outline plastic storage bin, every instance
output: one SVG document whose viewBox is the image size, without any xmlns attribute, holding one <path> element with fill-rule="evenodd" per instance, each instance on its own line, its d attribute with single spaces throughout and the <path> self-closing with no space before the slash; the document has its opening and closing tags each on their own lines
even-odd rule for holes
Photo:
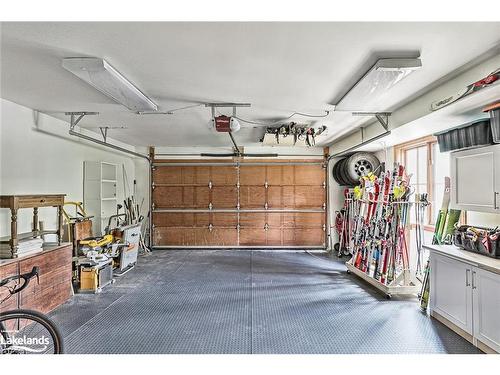
<svg viewBox="0 0 500 375">
<path fill-rule="evenodd" d="M 493 131 L 490 119 L 486 118 L 468 123 L 436 134 L 440 150 L 440 152 L 444 152 L 490 145 L 496 143 L 500 143 L 500 137 L 498 137 L 498 133 L 500 133 L 500 129 L 494 131 L 497 137 L 493 138 Z"/>
</svg>

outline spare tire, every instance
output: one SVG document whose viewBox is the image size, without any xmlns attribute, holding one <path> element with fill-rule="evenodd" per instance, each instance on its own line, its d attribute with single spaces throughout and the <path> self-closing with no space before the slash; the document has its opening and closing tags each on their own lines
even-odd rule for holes
<svg viewBox="0 0 500 375">
<path fill-rule="evenodd" d="M 344 176 L 343 175 L 342 171 L 344 168 L 345 162 L 347 158 L 343 158 L 339 160 L 338 160 L 334 166 L 332 170 L 332 173 L 333 177 L 337 183 L 341 186 L 351 185 L 350 184 L 350 183 L 346 181 Z"/>
<path fill-rule="evenodd" d="M 381 171 L 380 166 L 380 161 L 374 154 L 366 152 L 357 152 L 349 157 L 344 164 L 343 169 L 345 180 L 354 185 L 358 183 L 360 178 L 370 173 L 374 173 L 377 176 L 379 176 Z"/>
<path fill-rule="evenodd" d="M 344 185 L 343 181 L 342 181 L 339 173 L 341 162 L 345 159 L 339 159 L 335 164 L 332 170 L 332 175 L 335 181 L 340 185 Z"/>
<path fill-rule="evenodd" d="M 349 157 L 345 157 L 342 161 L 339 167 L 339 176 L 343 186 L 353 186 L 357 184 L 357 180 L 356 182 L 351 181 L 351 180 L 346 172 L 347 172 L 347 169 L 346 169 Z"/>
<path fill-rule="evenodd" d="M 337 183 L 340 184 L 340 183 L 337 177 L 336 172 L 338 168 L 338 163 L 339 165 L 338 160 L 334 165 L 332 169 L 332 176 Z"/>
</svg>

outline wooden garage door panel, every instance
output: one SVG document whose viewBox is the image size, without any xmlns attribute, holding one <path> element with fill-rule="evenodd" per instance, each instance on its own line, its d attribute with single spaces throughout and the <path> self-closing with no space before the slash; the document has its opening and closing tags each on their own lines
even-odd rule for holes
<svg viewBox="0 0 500 375">
<path fill-rule="evenodd" d="M 153 232 L 154 234 L 154 246 L 192 246 L 196 245 L 195 236 L 195 228 L 163 227 L 155 227 Z"/>
<path fill-rule="evenodd" d="M 193 187 L 181 186 L 162 186 L 160 187 L 156 187 L 153 191 L 153 200 L 155 204 L 155 208 L 174 208 L 195 207 L 195 192 Z"/>
<path fill-rule="evenodd" d="M 241 228 L 239 237 L 241 246 L 266 246 L 266 231 L 263 229 L 247 229 Z"/>
<path fill-rule="evenodd" d="M 209 202 L 209 195 L 210 191 L 208 187 L 186 186 L 157 186 L 153 191 L 153 201 L 155 205 L 155 208 L 208 208 Z"/>
<path fill-rule="evenodd" d="M 263 230 L 266 223 L 266 213 L 241 213 L 240 216 L 240 224 L 241 228 L 255 228 L 261 230 Z"/>
<path fill-rule="evenodd" d="M 325 223 L 325 213 L 289 213 L 285 215 L 284 214 L 283 227 L 288 228 L 323 228 L 323 224 Z"/>
<path fill-rule="evenodd" d="M 182 177 L 182 167 L 155 167 L 152 173 L 153 181 L 156 183 L 183 184 Z"/>
<path fill-rule="evenodd" d="M 211 201 L 214 209 L 225 208 L 229 208 L 236 209 L 237 203 L 237 186 L 214 186 L 212 189 L 212 197 Z"/>
<path fill-rule="evenodd" d="M 312 164 L 314 165 L 296 165 L 294 172 L 294 185 L 317 185 L 321 186 L 325 180 L 325 169 L 320 165 Z"/>
<path fill-rule="evenodd" d="M 325 189 L 321 186 L 282 186 L 282 203 L 283 207 L 288 208 L 294 208 L 299 209 L 304 208 L 314 208 L 321 209 L 325 201 Z"/>
<path fill-rule="evenodd" d="M 237 246 L 238 242 L 238 233 L 236 228 L 232 229 L 222 228 L 217 228 L 212 231 L 211 243 L 211 246 Z"/>
<path fill-rule="evenodd" d="M 191 227 L 195 226 L 195 213 L 153 213 L 153 224 L 158 227 Z"/>
<path fill-rule="evenodd" d="M 195 167 L 188 167 L 186 168 L 191 168 L 194 172 L 194 180 L 195 184 L 204 185 L 204 186 L 208 186 L 211 176 L 210 177 L 211 172 L 210 167 L 206 166 L 197 166 Z"/>
<path fill-rule="evenodd" d="M 295 227 L 300 227 L 317 228 L 318 226 L 322 228 L 325 223 L 326 218 L 325 213 L 321 212 L 321 213 L 294 213 L 295 219 Z"/>
<path fill-rule="evenodd" d="M 283 223 L 282 221 L 290 214 L 288 213 L 267 213 L 267 217 L 266 221 L 270 228 L 281 228 Z"/>
<path fill-rule="evenodd" d="M 230 185 L 237 186 L 237 168 L 229 166 L 230 167 L 224 166 L 210 166 L 211 173 L 211 177 L 210 177 L 212 184 L 216 186 L 221 185 Z"/>
<path fill-rule="evenodd" d="M 220 228 L 216 228 L 211 230 L 207 229 L 203 229 L 197 228 L 195 231 L 195 241 L 197 246 L 236 246 L 238 239 L 238 234 L 236 229 Z"/>
<path fill-rule="evenodd" d="M 257 208 L 264 209 L 266 201 L 266 190 L 264 186 L 240 186 L 240 207 L 243 209 Z"/>
<path fill-rule="evenodd" d="M 271 209 L 278 209 L 283 207 L 283 200 L 282 187 L 280 186 L 269 186 L 267 190 L 267 198 L 268 208 Z"/>
<path fill-rule="evenodd" d="M 288 246 L 324 246 L 324 242 L 325 234 L 322 229 L 306 228 L 308 229 L 300 228 L 296 228 L 294 229 L 283 229 L 283 245 Z"/>
<path fill-rule="evenodd" d="M 193 185 L 197 184 L 208 185 L 210 175 L 210 171 L 208 167 L 186 166 L 178 166 L 180 167 L 172 166 L 157 166 L 153 171 L 153 180 L 155 184 L 184 185 Z"/>
<path fill-rule="evenodd" d="M 211 224 L 216 227 L 227 227 L 236 229 L 238 223 L 237 214 L 229 213 L 154 213 L 153 220 L 154 225 L 158 227 L 199 227 L 208 228 L 209 224 Z"/>
<path fill-rule="evenodd" d="M 282 166 L 267 166 L 266 171 L 267 169 L 266 175 L 267 173 L 266 179 L 269 185 L 272 186 L 278 186 L 282 185 L 282 174 L 283 170 Z"/>
<path fill-rule="evenodd" d="M 279 228 L 275 229 L 268 229 L 266 232 L 266 244 L 269 246 L 281 246 L 282 244 L 282 230 Z"/>
<path fill-rule="evenodd" d="M 257 185 L 264 186 L 266 181 L 266 166 L 244 166 L 243 164 L 240 168 L 240 185 Z"/>
<path fill-rule="evenodd" d="M 299 229 L 295 228 L 295 242 L 296 246 L 324 246 L 325 235 L 323 229 L 315 229 L 311 228 L 305 229 Z"/>
<path fill-rule="evenodd" d="M 217 228 L 222 227 L 237 229 L 238 219 L 237 214 L 229 213 L 211 213 L 210 216 L 210 221 L 213 226 Z"/>
</svg>

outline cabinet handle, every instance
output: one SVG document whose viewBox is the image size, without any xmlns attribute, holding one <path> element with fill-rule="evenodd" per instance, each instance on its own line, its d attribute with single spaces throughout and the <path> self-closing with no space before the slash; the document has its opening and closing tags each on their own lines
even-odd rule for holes
<svg viewBox="0 0 500 375">
<path fill-rule="evenodd" d="M 466 269 L 466 286 L 469 287 L 470 285 L 469 279 L 470 269 Z"/>
<path fill-rule="evenodd" d="M 476 289 L 475 280 L 475 276 L 476 272 L 474 271 L 472 271 L 472 289 Z"/>
<path fill-rule="evenodd" d="M 494 192 L 494 209 L 498 209 L 499 208 L 497 204 L 497 197 L 499 193 L 500 192 Z"/>
</svg>

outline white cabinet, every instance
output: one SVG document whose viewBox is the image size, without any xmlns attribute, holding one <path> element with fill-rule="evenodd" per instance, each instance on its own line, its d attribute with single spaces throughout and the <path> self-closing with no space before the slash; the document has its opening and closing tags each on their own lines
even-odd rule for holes
<svg viewBox="0 0 500 375">
<path fill-rule="evenodd" d="M 466 332 L 472 335 L 473 322 L 472 317 L 472 296 L 470 284 L 472 271 L 470 266 L 452 259 L 440 255 L 431 257 L 431 309 L 437 312 L 444 317 Z"/>
<path fill-rule="evenodd" d="M 431 315 L 443 318 L 470 335 L 474 344 L 481 348 L 485 345 L 495 351 L 500 353 L 500 274 L 488 271 L 470 263 L 441 254 L 435 251 L 431 251 L 430 307 Z"/>
<path fill-rule="evenodd" d="M 472 285 L 474 304 L 474 309 L 473 314 L 474 320 L 473 324 L 474 328 L 474 335 L 477 339 L 499 352 L 500 352 L 500 275 L 480 269 L 474 269 L 472 275 L 471 281 Z"/>
<path fill-rule="evenodd" d="M 455 152 L 451 154 L 452 202 L 452 206 L 460 209 L 474 211 L 483 212 L 500 213 L 500 145 L 485 147 Z"/>
</svg>

